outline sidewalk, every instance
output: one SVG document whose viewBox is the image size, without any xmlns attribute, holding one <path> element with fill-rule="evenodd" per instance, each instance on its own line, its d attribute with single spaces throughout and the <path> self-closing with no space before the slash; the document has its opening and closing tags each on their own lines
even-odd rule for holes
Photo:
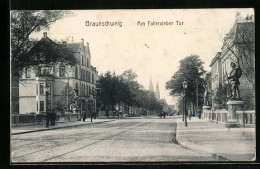
<svg viewBox="0 0 260 169">
<path fill-rule="evenodd" d="M 54 126 L 45 127 L 45 124 L 41 125 L 22 126 L 20 127 L 11 127 L 11 134 L 14 135 L 27 133 L 43 131 L 50 130 L 58 129 L 63 128 L 73 127 L 78 126 L 87 125 L 99 123 L 114 121 L 116 119 L 93 119 L 92 123 L 91 121 L 90 123 L 90 119 L 86 119 L 86 121 L 85 122 L 81 121 L 69 122 L 59 123 L 59 122 Z"/>
<path fill-rule="evenodd" d="M 255 156 L 256 137 L 255 136 L 255 128 L 226 128 L 218 124 L 208 122 L 202 119 L 198 119 L 197 117 L 192 117 L 191 121 L 187 119 L 188 123 L 188 127 L 185 127 L 184 123 L 181 118 L 177 120 L 177 128 L 176 139 L 179 144 L 184 147 L 205 153 L 209 153 L 213 156 L 219 158 L 219 160 L 238 161 L 250 161 L 254 160 Z"/>
</svg>

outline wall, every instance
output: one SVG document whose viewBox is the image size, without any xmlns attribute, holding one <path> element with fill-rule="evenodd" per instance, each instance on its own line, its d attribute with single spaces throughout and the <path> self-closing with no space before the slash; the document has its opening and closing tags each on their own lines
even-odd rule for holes
<svg viewBox="0 0 260 169">
<path fill-rule="evenodd" d="M 36 98 L 35 96 L 33 97 L 20 97 L 19 102 L 19 113 L 22 114 L 26 114 L 32 112 L 36 113 Z"/>
</svg>

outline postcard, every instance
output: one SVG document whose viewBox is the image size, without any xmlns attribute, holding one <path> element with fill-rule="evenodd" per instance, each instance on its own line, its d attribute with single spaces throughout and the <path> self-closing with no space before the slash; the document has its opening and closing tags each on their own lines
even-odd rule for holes
<svg viewBox="0 0 260 169">
<path fill-rule="evenodd" d="M 256 152 L 255 113 L 255 16 L 253 8 L 221 8 L 217 9 L 163 9 L 111 10 L 10 10 L 10 17 L 11 67 L 10 71 L 11 85 L 11 137 L 10 158 L 12 164 L 49 163 L 69 163 L 118 162 L 122 163 L 143 162 L 207 162 L 254 161 Z"/>
</svg>

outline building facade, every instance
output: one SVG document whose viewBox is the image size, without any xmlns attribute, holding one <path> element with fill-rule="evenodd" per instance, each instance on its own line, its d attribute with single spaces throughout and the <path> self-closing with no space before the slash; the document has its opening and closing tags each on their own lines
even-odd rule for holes
<svg viewBox="0 0 260 169">
<path fill-rule="evenodd" d="M 229 32 L 223 39 L 223 45 L 221 49 L 213 59 L 210 65 L 211 69 L 211 77 L 213 97 L 216 96 L 217 91 L 222 87 L 229 85 L 228 77 L 232 69 L 230 65 L 233 61 L 236 65 L 236 66 L 241 68 L 243 72 L 239 80 L 240 82 L 239 88 L 241 97 L 245 103 L 245 109 L 254 109 L 255 95 L 254 83 L 255 75 L 255 52 L 254 54 L 255 46 L 254 33 L 255 29 L 254 22 L 248 21 L 244 21 L 242 22 L 235 22 L 233 26 Z M 228 89 L 227 94 L 230 93 L 230 89 Z M 214 97 L 212 100 L 214 106 Z"/>
<path fill-rule="evenodd" d="M 73 52 L 73 56 L 70 57 L 76 57 L 77 65 L 73 66 L 64 65 L 57 63 L 51 65 L 43 64 L 39 65 L 35 68 L 27 68 L 20 74 L 19 83 L 19 114 L 25 114 L 33 112 L 37 114 L 46 113 L 46 109 L 54 109 L 58 107 L 62 101 L 64 95 L 64 91 L 69 88 L 78 90 L 77 107 L 83 112 L 89 112 L 89 104 L 91 103 L 92 107 L 92 111 L 96 111 L 96 102 L 95 98 L 96 90 L 96 83 L 98 79 L 98 73 L 95 67 L 91 66 L 91 56 L 89 47 L 89 43 L 84 44 L 84 39 L 82 39 L 80 43 L 70 43 L 64 42 L 61 44 L 57 44 L 47 37 L 47 33 L 45 31 L 43 38 L 36 43 L 44 45 L 61 45 L 69 49 Z M 68 99 L 66 104 L 68 108 L 64 111 L 71 111 L 73 107 L 71 106 L 72 104 Z M 48 93 L 46 93 L 47 89 L 46 87 L 49 87 Z"/>
</svg>

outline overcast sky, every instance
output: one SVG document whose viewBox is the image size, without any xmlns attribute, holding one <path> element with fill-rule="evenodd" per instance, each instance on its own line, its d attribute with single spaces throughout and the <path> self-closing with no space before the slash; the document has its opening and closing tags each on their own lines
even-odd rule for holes
<svg viewBox="0 0 260 169">
<path fill-rule="evenodd" d="M 210 69 L 209 64 L 217 52 L 221 51 L 222 42 L 219 35 L 226 35 L 234 23 L 236 14 L 238 11 L 243 18 L 248 14 L 255 14 L 253 9 L 183 9 L 163 10 L 88 10 L 72 11 L 75 15 L 58 21 L 48 30 L 48 37 L 54 40 L 61 40 L 72 35 L 74 42 L 79 42 L 83 38 L 85 42 L 89 42 L 92 59 L 92 65 L 97 68 L 99 74 L 103 73 L 109 70 L 114 71 L 118 74 L 123 72 L 124 70 L 131 69 L 138 74 L 138 81 L 148 90 L 150 77 L 152 78 L 154 89 L 158 80 L 161 95 L 161 98 L 166 98 L 168 104 L 174 104 L 175 100 L 169 95 L 169 91 L 165 90 L 165 84 L 178 69 L 180 60 L 192 54 L 197 54 L 205 62 L 204 67 L 208 72 Z M 91 26 L 86 26 L 86 21 L 95 22 L 122 22 L 122 27 L 114 26 L 101 26 L 97 27 Z M 147 21 L 154 21 L 158 22 L 162 21 L 173 22 L 174 24 L 170 26 L 148 26 Z M 43 31 L 32 34 L 31 38 L 36 38 L 40 39 L 44 30 Z M 137 21 L 145 22 L 145 26 L 138 26 Z M 183 25 L 177 25 L 177 21 L 184 22 Z"/>
</svg>

